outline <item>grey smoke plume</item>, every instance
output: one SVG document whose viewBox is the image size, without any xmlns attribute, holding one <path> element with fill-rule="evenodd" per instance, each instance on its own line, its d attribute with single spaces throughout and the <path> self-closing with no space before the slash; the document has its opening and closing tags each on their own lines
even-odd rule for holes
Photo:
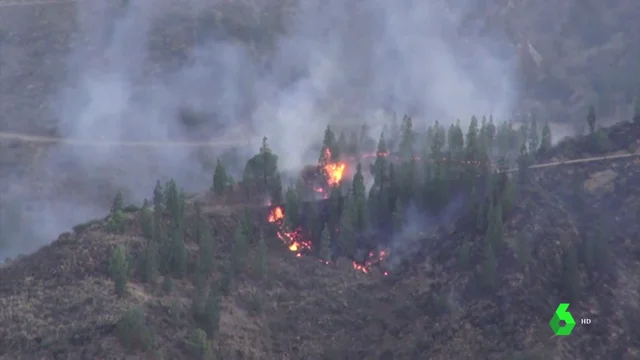
<svg viewBox="0 0 640 360">
<path fill-rule="evenodd" d="M 508 115 L 515 99 L 512 55 L 507 44 L 477 34 L 462 22 L 472 9 L 464 2 L 401 0 L 394 1 L 314 0 L 291 4 L 216 4 L 216 15 L 199 21 L 199 29 L 173 18 L 208 13 L 206 2 L 189 2 L 189 7 L 172 2 L 132 1 L 125 10 L 109 8 L 103 0 L 78 1 L 78 28 L 74 38 L 78 45 L 68 57 L 68 74 L 52 96 L 60 133 L 64 138 L 115 142 L 138 141 L 157 142 L 244 138 L 237 151 L 245 159 L 259 148 L 262 135 L 268 137 L 284 171 L 295 171 L 318 156 L 303 156 L 319 138 L 328 123 L 340 128 L 370 123 L 376 139 L 382 126 L 375 120 L 392 111 L 447 124 L 458 118 L 466 120 L 473 114 Z M 50 150 L 38 165 L 47 183 L 37 199 L 26 199 L 33 189 L 30 185 L 19 186 L 12 195 L 22 202 L 34 201 L 36 212 L 24 213 L 22 224 L 41 223 L 27 242 L 12 241 L 10 256 L 19 251 L 31 251 L 75 224 L 103 214 L 116 189 L 123 189 L 132 202 L 149 195 L 156 180 L 172 177 L 188 190 L 201 190 L 210 184 L 211 169 L 204 165 L 201 157 L 215 158 L 224 152 L 220 149 L 197 150 L 178 147 L 133 148 L 110 146 L 59 146 Z M 178 55 L 165 49 L 180 43 L 180 37 L 193 45 Z M 191 125 L 179 119 L 185 109 L 197 118 Z M 253 132 L 232 133 L 232 128 L 241 123 L 249 125 Z M 244 163 L 227 165 L 240 170 Z"/>
<path fill-rule="evenodd" d="M 444 244 L 434 244 L 432 239 L 436 237 L 437 231 L 445 227 L 450 225 L 460 218 L 468 204 L 469 200 L 468 196 L 458 195 L 449 202 L 439 215 L 435 216 L 426 214 L 412 207 L 406 208 L 406 214 L 407 218 L 402 230 L 394 235 L 391 240 L 386 246 L 385 250 L 391 254 L 389 258 L 385 259 L 385 267 L 392 271 L 400 267 L 404 261 L 412 261 L 415 254 L 421 251 L 426 251 L 435 246 L 440 247 Z"/>
</svg>

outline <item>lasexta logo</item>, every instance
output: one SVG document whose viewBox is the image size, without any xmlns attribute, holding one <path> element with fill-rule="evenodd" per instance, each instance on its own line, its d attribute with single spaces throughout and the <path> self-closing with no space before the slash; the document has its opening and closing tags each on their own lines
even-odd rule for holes
<svg viewBox="0 0 640 360">
<path fill-rule="evenodd" d="M 549 324 L 551 328 L 556 336 L 566 336 L 570 335 L 576 324 L 574 319 L 570 312 L 567 311 L 570 304 L 568 303 L 561 303 L 556 310 Z"/>
</svg>

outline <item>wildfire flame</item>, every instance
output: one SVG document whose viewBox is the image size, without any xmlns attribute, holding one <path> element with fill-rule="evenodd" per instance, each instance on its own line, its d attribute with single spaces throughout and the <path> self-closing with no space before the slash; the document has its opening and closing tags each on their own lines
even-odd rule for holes
<svg viewBox="0 0 640 360">
<path fill-rule="evenodd" d="M 354 261 L 352 263 L 354 269 L 361 272 L 366 273 L 371 273 L 371 268 L 376 264 L 378 264 L 384 260 L 388 256 L 388 252 L 384 250 L 380 250 L 378 253 L 370 252 L 368 255 L 368 259 L 363 263 L 365 264 L 360 264 Z M 382 271 L 383 275 L 388 275 L 388 271 Z"/>
<path fill-rule="evenodd" d="M 332 155 L 330 149 L 326 148 L 324 154 L 323 158 L 320 165 L 321 165 L 327 176 L 327 184 L 331 187 L 335 187 L 339 185 L 342 180 L 347 167 L 345 162 L 330 162 Z"/>
<path fill-rule="evenodd" d="M 277 225 L 278 228 L 277 233 L 278 238 L 282 240 L 290 251 L 295 253 L 297 257 L 301 257 L 304 252 L 312 249 L 312 242 L 303 238 L 302 232 L 300 228 L 290 231 L 284 230 L 284 224 L 285 214 L 283 209 L 279 205 L 270 210 L 268 217 L 269 222 Z M 376 253 L 372 252 L 369 253 L 368 260 L 363 264 L 359 264 L 353 261 L 353 268 L 364 273 L 371 273 L 371 269 L 374 265 L 379 263 L 386 258 L 387 252 L 383 250 Z M 330 262 L 322 260 L 318 260 L 321 262 L 328 265 Z M 385 271 L 381 273 L 385 276 L 389 274 Z"/>
<path fill-rule="evenodd" d="M 331 163 L 326 165 L 325 165 L 324 169 L 328 175 L 327 181 L 328 185 L 334 187 L 339 185 L 342 180 L 344 173 L 346 169 L 346 163 Z"/>
<path fill-rule="evenodd" d="M 287 231 L 284 227 L 284 210 L 279 206 L 272 209 L 269 214 L 268 219 L 269 223 L 274 223 L 278 225 L 277 236 L 285 243 L 289 250 L 296 253 L 296 256 L 300 257 L 302 251 L 311 249 L 311 241 L 302 239 L 302 235 L 300 229 L 296 229 L 292 231 Z"/>
<path fill-rule="evenodd" d="M 273 209 L 272 209 L 269 215 L 268 220 L 270 223 L 274 223 L 279 221 L 284 220 L 284 213 L 281 207 L 277 207 Z"/>
</svg>

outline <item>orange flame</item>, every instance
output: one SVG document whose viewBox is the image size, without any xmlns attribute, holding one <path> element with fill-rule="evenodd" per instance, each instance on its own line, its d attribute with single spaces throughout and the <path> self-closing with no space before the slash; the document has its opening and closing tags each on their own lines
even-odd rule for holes
<svg viewBox="0 0 640 360">
<path fill-rule="evenodd" d="M 320 162 L 320 166 L 322 167 L 325 172 L 327 176 L 327 184 L 333 187 L 338 186 L 342 180 L 346 169 L 346 163 L 342 162 L 331 162 L 331 158 L 332 154 L 329 148 L 324 149 L 324 155 Z"/>
<path fill-rule="evenodd" d="M 277 225 L 278 226 L 277 235 L 287 246 L 290 251 L 298 253 L 295 256 L 301 256 L 300 251 L 305 250 L 311 250 L 311 242 L 306 240 L 302 240 L 300 228 L 293 231 L 287 231 L 283 228 L 284 218 L 284 210 L 278 206 L 271 210 L 268 217 L 268 221 Z"/>
<path fill-rule="evenodd" d="M 361 271 L 365 273 L 369 273 L 369 268 L 367 266 L 358 264 L 355 262 L 353 262 L 353 268 L 356 270 Z"/>
<path fill-rule="evenodd" d="M 283 242 L 291 252 L 294 252 L 296 257 L 302 257 L 303 252 L 308 251 L 312 249 L 312 242 L 303 238 L 302 231 L 300 228 L 293 230 L 285 229 L 284 223 L 285 215 L 283 208 L 279 206 L 269 210 L 268 221 L 277 226 L 277 235 Z M 353 268 L 364 273 L 371 273 L 371 267 L 380 262 L 387 256 L 386 250 L 381 250 L 376 253 L 370 252 L 367 261 L 363 264 L 359 264 L 353 261 Z M 325 165 L 325 168 L 331 177 L 329 184 L 333 186 L 339 184 L 346 166 L 338 163 Z M 316 188 L 315 190 L 326 195 L 322 188 Z M 331 263 L 330 261 L 318 260 L 327 265 Z M 381 273 L 386 276 L 388 273 L 384 271 Z M 327 149 L 327 155 L 331 154 Z M 332 172 L 328 169 L 336 170 Z"/>
<path fill-rule="evenodd" d="M 370 251 L 368 260 L 364 264 L 360 264 L 354 261 L 352 263 L 353 268 L 358 271 L 365 273 L 371 273 L 371 269 L 373 265 L 381 262 L 385 259 L 388 254 L 386 250 L 380 250 L 377 254 Z M 389 275 L 386 270 L 381 273 L 385 276 Z"/>
<path fill-rule="evenodd" d="M 327 182 L 329 186 L 333 186 L 334 187 L 339 185 L 342 180 L 344 173 L 346 169 L 346 163 L 331 163 L 324 166 L 324 168 L 328 176 Z"/>
<path fill-rule="evenodd" d="M 269 215 L 268 220 L 270 223 L 274 223 L 280 221 L 284 219 L 284 213 L 282 208 L 281 207 L 277 207 L 271 210 Z"/>
</svg>

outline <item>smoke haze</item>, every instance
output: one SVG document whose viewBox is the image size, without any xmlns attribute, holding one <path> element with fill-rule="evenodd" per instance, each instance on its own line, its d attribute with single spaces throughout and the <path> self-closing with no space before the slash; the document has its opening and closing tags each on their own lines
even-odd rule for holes
<svg viewBox="0 0 640 360">
<path fill-rule="evenodd" d="M 387 112 L 410 113 L 419 121 L 450 123 L 459 118 L 465 122 L 472 114 L 508 116 L 516 99 L 513 55 L 509 46 L 496 39 L 483 37 L 463 27 L 462 20 L 470 9 L 464 1 L 456 4 L 410 0 L 384 1 L 358 1 L 318 0 L 304 1 L 280 17 L 263 13 L 276 11 L 264 5 L 238 10 L 238 5 L 219 8 L 254 21 L 253 38 L 260 34 L 264 42 L 241 41 L 231 31 L 202 20 L 189 49 L 172 54 L 157 47 L 174 45 L 175 41 L 159 41 L 172 23 L 177 4 L 134 0 L 125 10 L 108 8 L 105 1 L 88 0 L 77 3 L 77 33 L 73 37 L 76 45 L 68 57 L 66 76 L 50 96 L 57 120 L 57 131 L 63 138 L 92 140 L 96 142 L 161 142 L 227 140 L 242 138 L 235 151 L 244 161 L 258 149 L 263 135 L 268 137 L 284 171 L 292 171 L 317 160 L 317 154 L 308 150 L 319 141 L 328 122 L 338 127 L 359 126 L 367 120 L 376 139 L 382 127 L 374 120 Z M 3 179 L 12 184 L 9 202 L 16 205 L 20 220 L 4 220 L 1 232 L 6 244 L 0 251 L 1 258 L 35 250 L 75 224 L 104 215 L 117 188 L 123 190 L 130 201 L 139 202 L 150 194 L 157 179 L 173 178 L 187 190 L 199 191 L 209 186 L 212 172 L 201 156 L 214 159 L 230 147 L 201 150 L 177 146 L 141 148 L 134 147 L 58 145 L 41 156 L 37 165 L 38 193 L 32 184 L 16 179 Z M 205 12 L 206 4 L 197 2 L 180 15 L 191 16 Z M 262 27 L 276 17 L 284 24 L 278 31 Z M 196 118 L 191 124 L 183 120 L 185 110 Z M 228 164 L 233 172 L 241 170 L 245 163 Z M 240 123 L 253 131 L 236 131 Z"/>
</svg>

